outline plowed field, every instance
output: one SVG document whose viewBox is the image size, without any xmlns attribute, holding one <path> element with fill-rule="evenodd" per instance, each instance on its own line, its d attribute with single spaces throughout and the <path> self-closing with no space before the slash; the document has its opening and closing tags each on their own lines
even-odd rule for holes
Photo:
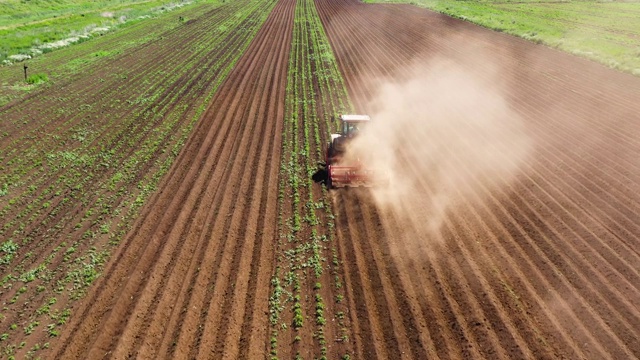
<svg viewBox="0 0 640 360">
<path fill-rule="evenodd" d="M 289 54 L 294 5 L 291 1 L 282 1 L 277 4 L 260 31 L 212 100 L 174 166 L 105 272 L 79 310 L 78 316 L 54 354 L 54 358 L 100 358 L 104 357 L 177 358 L 256 358 L 265 352 L 265 340 L 268 335 L 268 319 L 265 314 L 273 265 L 274 242 L 276 238 L 277 191 L 287 59 Z"/>
<path fill-rule="evenodd" d="M 639 79 L 543 47 L 409 6 L 365 5 L 356 2 L 319 0 L 317 6 L 358 111 L 399 125 L 387 128 L 382 140 L 392 142 L 398 155 L 390 169 L 398 173 L 408 190 L 395 192 L 337 191 L 332 194 L 337 211 L 338 235 L 345 268 L 357 357 L 362 358 L 556 358 L 636 358 L 640 357 L 640 254 L 638 250 L 640 230 Z M 416 117 L 418 121 L 402 120 L 403 115 Z"/>
<path fill-rule="evenodd" d="M 179 67 L 183 57 L 207 48 L 211 52 L 175 77 L 175 89 L 149 98 L 131 96 L 129 105 L 150 104 L 132 114 L 119 101 L 112 111 L 132 123 L 109 123 L 89 134 L 93 145 L 112 132 L 127 154 L 136 154 L 136 142 L 181 144 L 177 139 L 151 139 L 166 118 L 176 118 L 175 132 L 184 135 L 184 145 L 97 278 L 91 277 L 81 301 L 60 300 L 56 306 L 67 311 L 60 334 L 40 331 L 38 341 L 51 340 L 51 347 L 37 354 L 44 358 L 245 359 L 276 357 L 387 359 L 549 358 L 640 359 L 640 90 L 639 79 L 563 53 L 408 5 L 367 5 L 350 0 L 280 1 L 273 5 L 263 2 L 231 3 L 197 16 L 138 50 L 145 63 L 118 56 L 154 79 L 169 76 L 159 65 Z M 0 149 L 7 149 L 2 165 L 20 175 L 20 163 L 28 177 L 19 184 L 26 195 L 16 205 L 6 200 L 7 214 L 18 219 L 26 215 L 43 221 L 22 228 L 20 221 L 4 223 L 2 231 L 34 238 L 6 258 L 28 271 L 34 257 L 57 269 L 71 261 L 82 265 L 96 255 L 93 246 L 107 242 L 106 235 L 90 237 L 103 219 L 87 205 L 103 207 L 99 194 L 116 199 L 103 209 L 116 208 L 129 189 L 135 195 L 137 181 L 169 161 L 164 147 L 152 147 L 144 165 L 111 151 L 119 163 L 87 170 L 86 158 L 68 160 L 57 170 L 63 179 L 71 167 L 85 181 L 64 191 L 85 194 L 77 200 L 62 200 L 50 194 L 47 170 L 38 165 L 37 146 L 51 143 L 51 163 L 71 156 L 60 139 L 78 127 L 100 124 L 109 105 L 91 79 L 80 74 L 65 84 L 78 95 L 57 99 L 53 87 L 0 108 L 9 120 Z M 371 153 L 370 163 L 389 177 L 389 185 L 371 189 L 347 188 L 328 191 L 311 180 L 337 111 L 349 111 L 352 102 L 357 113 L 370 113 L 375 123 L 355 143 Z M 36 279 L 23 294 L 3 280 L 2 301 L 29 310 L 29 302 L 47 302 L 34 283 L 49 295 L 64 275 Z M 128 82 L 133 74 L 111 62 L 99 74 L 109 82 L 114 99 L 134 84 L 144 88 L 144 77 Z M 209 90 L 214 94 L 193 127 L 181 124 L 198 112 L 184 103 L 184 113 L 171 114 L 183 96 L 199 105 Z M 40 109 L 56 102 L 72 104 L 72 115 L 48 116 Z M 2 317 L 27 329 L 29 321 L 39 330 L 40 322 L 21 313 Z M 133 167 L 131 182 L 118 182 L 114 167 Z M 30 192 L 53 203 L 32 210 Z M 47 223 L 52 208 L 60 210 L 54 232 Z M 154 53 L 173 62 L 153 61 Z M 226 19 L 249 17 L 236 24 Z"/>
</svg>

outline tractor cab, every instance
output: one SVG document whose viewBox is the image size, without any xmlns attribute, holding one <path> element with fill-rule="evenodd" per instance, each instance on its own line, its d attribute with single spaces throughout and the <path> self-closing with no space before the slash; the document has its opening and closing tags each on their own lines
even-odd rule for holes
<svg viewBox="0 0 640 360">
<path fill-rule="evenodd" d="M 350 138 L 356 136 L 360 130 L 364 128 L 370 120 L 370 117 L 367 115 L 341 115 L 340 119 L 342 122 L 342 135 Z"/>
<path fill-rule="evenodd" d="M 341 134 L 331 134 L 331 146 L 333 149 L 335 155 L 336 155 L 345 151 L 347 143 L 351 141 L 370 121 L 370 117 L 367 115 L 340 115 L 341 127 Z"/>
<path fill-rule="evenodd" d="M 358 158 L 344 158 L 348 145 L 352 140 L 371 120 L 368 115 L 340 115 L 341 127 L 341 134 L 331 134 L 331 140 L 328 145 L 326 154 L 327 176 L 327 188 L 345 186 L 366 186 L 370 185 L 371 171 L 362 164 Z"/>
</svg>

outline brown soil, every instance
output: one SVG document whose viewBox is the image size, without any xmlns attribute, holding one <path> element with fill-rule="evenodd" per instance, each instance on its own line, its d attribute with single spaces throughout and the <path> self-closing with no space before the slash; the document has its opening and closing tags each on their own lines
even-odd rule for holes
<svg viewBox="0 0 640 360">
<path fill-rule="evenodd" d="M 273 249 L 276 236 L 277 190 L 287 58 L 289 54 L 294 2 L 284 1 L 279 3 L 223 85 L 219 89 L 172 169 L 91 291 L 79 307 L 77 314 L 53 352 L 52 358 L 101 358 L 105 357 L 174 358 L 256 358 L 265 352 L 268 326 L 265 311 L 269 290 L 269 280 L 273 270 Z"/>
<path fill-rule="evenodd" d="M 140 208 L 132 205 L 137 198 L 145 199 L 144 192 L 151 192 L 160 174 L 164 173 L 186 139 L 195 121 L 228 73 L 231 65 L 241 54 L 258 30 L 274 2 L 263 2 L 246 8 L 256 16 L 238 22 L 247 32 L 221 32 L 216 30 L 231 19 L 236 11 L 248 4 L 238 3 L 215 7 L 206 4 L 184 12 L 190 20 L 175 27 L 167 26 L 149 35 L 149 30 L 138 23 L 119 32 L 49 54 L 30 62 L 30 68 L 54 74 L 98 49 L 113 50 L 116 43 L 147 38 L 143 45 L 129 48 L 114 58 L 95 58 L 91 67 L 70 76 L 52 76 L 51 82 L 0 108 L 0 186 L 9 183 L 8 195 L 0 196 L 0 242 L 6 244 L 10 240 L 18 246 L 9 262 L 4 256 L 0 269 L 2 276 L 0 301 L 4 304 L 0 324 L 9 329 L 3 334 L 2 353 L 17 358 L 38 357 L 54 344 L 60 331 L 69 325 L 67 318 L 77 299 L 83 296 L 111 253 L 131 227 Z M 61 154 L 89 161 L 66 161 Z M 2 72 L 9 74 L 14 67 L 5 67 Z M 193 48 L 207 49 L 194 54 Z M 147 25 L 154 28 L 155 18 Z"/>
<path fill-rule="evenodd" d="M 422 76 L 422 65 L 444 60 L 484 83 L 496 83 L 510 113 L 521 122 L 511 137 L 496 139 L 503 129 L 476 132 L 487 150 L 497 150 L 496 161 L 510 170 L 504 177 L 492 167 L 473 166 L 454 140 L 436 155 L 420 153 L 431 134 L 424 128 L 411 127 L 398 132 L 403 146 L 395 148 L 402 173 L 412 178 L 411 197 L 397 195 L 394 206 L 381 206 L 374 190 L 350 189 L 331 191 L 337 218 L 338 256 L 343 269 L 350 339 L 344 348 L 353 350 L 354 358 L 447 358 L 593 358 L 616 359 L 640 357 L 640 255 L 638 251 L 640 224 L 639 102 L 640 80 L 562 53 L 411 6 L 367 5 L 354 1 L 317 0 L 317 7 L 358 112 L 376 114 L 383 108 L 378 89 L 383 84 L 400 84 Z M 85 299 L 74 310 L 74 315 L 51 351 L 51 358 L 265 358 L 269 351 L 268 302 L 277 236 L 278 193 L 287 63 L 289 55 L 295 2 L 284 0 L 279 3 L 213 99 L 172 168 Z M 455 185 L 447 189 L 452 200 L 437 214 L 432 204 L 441 192 L 438 172 L 424 172 L 423 163 L 437 163 L 440 155 L 464 165 L 448 169 Z M 470 124 L 465 122 L 439 128 L 456 140 Z M 518 148 L 523 135 L 528 141 L 526 157 L 512 157 L 506 149 Z M 335 338 L 340 332 L 328 324 L 326 332 Z M 302 333 L 304 345 L 313 342 L 311 333 Z M 441 218 L 434 228 L 430 220 Z"/>
<path fill-rule="evenodd" d="M 380 207 L 369 191 L 353 189 L 334 191 L 341 256 L 345 263 L 346 279 L 357 358 L 636 358 L 640 356 L 640 285 L 640 260 L 639 245 L 640 173 L 638 127 L 640 79 L 550 49 L 411 6 L 367 5 L 354 1 L 319 0 L 317 6 L 358 112 L 376 114 L 387 105 L 376 93 L 381 84 L 398 84 L 418 77 L 437 61 L 498 86 L 510 112 L 523 122 L 519 131 L 529 140 L 529 155 L 510 170 L 509 178 L 501 178 L 487 168 L 468 166 L 461 149 L 445 145 L 439 156 L 449 157 L 462 164 L 449 170 L 453 179 L 461 179 L 450 192 L 456 200 L 446 208 L 438 229 L 426 228 L 437 187 L 438 173 L 424 173 L 421 163 L 441 161 L 415 155 L 430 138 L 426 124 L 399 131 L 402 147 L 395 148 L 403 174 L 414 178 L 411 196 L 397 199 L 403 207 Z M 487 143 L 514 149 L 519 146 L 516 139 L 499 139 L 500 128 L 476 133 Z M 496 156 L 502 162 L 512 161 L 504 151 Z M 460 128 L 445 128 L 454 135 L 464 136 Z M 466 89 L 451 89 L 454 96 Z M 421 200 L 423 207 L 417 206 L 413 198 Z"/>
</svg>

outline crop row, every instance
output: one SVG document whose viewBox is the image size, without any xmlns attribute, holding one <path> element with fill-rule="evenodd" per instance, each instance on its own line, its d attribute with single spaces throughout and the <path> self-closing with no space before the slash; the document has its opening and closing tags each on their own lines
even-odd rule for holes
<svg viewBox="0 0 640 360">
<path fill-rule="evenodd" d="M 88 41 L 55 51 L 47 53 L 45 57 L 38 57 L 28 60 L 24 65 L 28 65 L 28 75 L 47 74 L 49 79 L 41 84 L 28 86 L 24 84 L 24 77 L 23 63 L 6 66 L 0 66 L 0 77 L 2 81 L 0 88 L 0 107 L 28 96 L 43 96 L 42 90 L 51 87 L 57 87 L 68 82 L 84 78 L 87 72 L 92 73 L 96 72 L 104 63 L 129 56 L 131 52 L 140 51 L 144 48 L 151 46 L 167 37 L 170 32 L 183 30 L 184 26 L 200 16 L 203 12 L 210 13 L 215 9 L 219 9 L 220 0 L 201 1 L 197 4 L 185 6 L 173 12 L 142 21 L 127 22 L 126 26 L 120 28 L 116 31 L 93 37 Z M 0 133 L 0 138 L 7 135 Z M 220 14 L 226 13 L 218 10 Z M 234 6 L 230 4 L 224 7 Z"/>
<path fill-rule="evenodd" d="M 69 315 L 72 302 L 82 297 L 88 287 L 98 276 L 114 247 L 127 232 L 141 207 L 168 170 L 208 102 L 250 42 L 271 9 L 273 2 L 244 1 L 219 7 L 204 6 L 192 13 L 193 19 L 128 52 L 103 62 L 84 75 L 42 90 L 37 96 L 24 98 L 19 103 L 0 109 L 3 133 L 10 134 L 1 139 L 0 214 L 4 220 L 0 229 L 0 268 L 2 272 L 0 298 L 6 304 L 0 316 L 4 322 L 12 325 L 0 337 L 3 353 L 9 357 L 37 351 L 46 337 L 55 337 Z M 120 39 L 125 43 L 137 34 L 131 31 Z"/>
<path fill-rule="evenodd" d="M 88 39 L 94 36 L 98 36 L 117 27 L 127 26 L 138 21 L 145 20 L 160 13 L 190 4 L 185 2 L 169 4 L 163 0 L 153 0 L 149 1 L 128 1 L 124 3 L 116 4 L 105 2 L 88 2 L 72 4 L 56 4 L 51 8 L 47 9 L 43 4 L 32 4 L 26 1 L 19 4 L 0 4 L 0 45 L 0 63 L 6 63 L 16 59 L 27 58 L 51 51 L 56 48 Z"/>
<path fill-rule="evenodd" d="M 293 42 L 289 59 L 285 109 L 285 123 L 281 164 L 281 180 L 279 186 L 279 221 L 280 235 L 276 258 L 276 272 L 272 280 L 273 293 L 270 300 L 271 330 L 271 356 L 300 358 L 310 356 L 323 359 L 328 357 L 349 356 L 349 338 L 342 286 L 342 271 L 335 246 L 334 233 L 335 226 L 330 197 L 325 188 L 315 182 L 320 181 L 322 176 L 316 166 L 324 157 L 324 145 L 331 130 L 336 128 L 334 121 L 338 114 L 352 110 L 344 84 L 313 2 L 309 0 L 297 0 L 293 34 Z"/>
</svg>

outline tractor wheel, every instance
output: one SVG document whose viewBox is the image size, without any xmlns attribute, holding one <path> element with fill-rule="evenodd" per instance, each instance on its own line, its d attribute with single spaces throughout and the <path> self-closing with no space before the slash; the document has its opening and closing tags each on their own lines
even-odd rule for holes
<svg viewBox="0 0 640 360">
<path fill-rule="evenodd" d="M 333 155 L 333 149 L 332 144 L 330 141 L 327 146 L 326 159 L 327 166 L 329 163 L 330 165 L 330 159 Z"/>
</svg>

